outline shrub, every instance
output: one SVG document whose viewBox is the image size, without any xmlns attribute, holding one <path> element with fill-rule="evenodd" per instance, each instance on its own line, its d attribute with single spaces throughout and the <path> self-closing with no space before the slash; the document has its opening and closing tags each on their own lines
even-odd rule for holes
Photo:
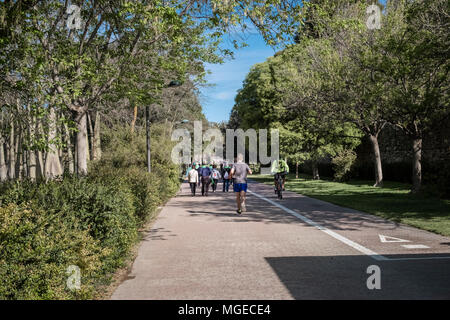
<svg viewBox="0 0 450 320">
<path fill-rule="evenodd" d="M 0 207 L 0 266 L 0 299 L 53 299 L 76 298 L 91 298 L 94 288 L 94 280 L 101 265 L 101 260 L 109 254 L 109 249 L 102 248 L 99 241 L 95 240 L 87 230 L 76 230 L 57 214 L 51 214 L 36 208 L 31 204 L 21 204 L 23 205 L 10 204 L 4 207 Z M 67 277 L 66 270 L 69 265 L 76 265 L 81 268 L 82 282 L 81 291 L 70 291 L 66 286 Z"/>
<path fill-rule="evenodd" d="M 347 149 L 340 152 L 332 159 L 332 163 L 334 167 L 335 172 L 334 176 L 335 180 L 342 182 L 343 181 L 347 181 L 351 178 L 349 174 L 353 164 L 356 160 L 357 156 L 355 152 Z"/>
<path fill-rule="evenodd" d="M 138 228 L 155 212 L 156 207 L 175 194 L 179 186 L 177 167 L 170 162 L 170 156 L 166 157 L 167 150 L 155 151 L 157 155 L 153 160 L 153 173 L 146 173 L 143 157 L 146 143 L 141 134 L 131 135 L 128 130 L 121 129 L 106 131 L 104 138 L 106 148 L 103 160 L 91 163 L 90 173 L 87 177 L 79 178 L 67 174 L 61 181 L 35 182 L 25 180 L 0 183 L 0 299 L 85 299 L 94 297 L 100 285 L 107 283 L 111 274 L 126 261 L 132 244 L 138 239 Z M 66 270 L 70 264 L 80 267 L 82 276 L 81 291 L 71 291 L 66 288 L 67 275 Z M 156 148 L 161 148 L 168 145 L 160 141 Z"/>
<path fill-rule="evenodd" d="M 50 215 L 57 215 L 66 224 L 75 230 L 86 231 L 95 239 L 100 241 L 103 247 L 112 248 L 111 254 L 104 262 L 104 271 L 110 271 L 120 265 L 126 252 L 137 236 L 136 225 L 132 195 L 130 191 L 118 185 L 94 182 L 85 178 L 67 177 L 61 181 L 51 181 L 47 183 L 34 183 L 26 181 L 20 183 L 14 182 L 9 182 L 9 188 L 4 186 L 0 199 L 3 204 L 15 203 L 20 205 L 31 201 L 41 210 Z"/>
</svg>

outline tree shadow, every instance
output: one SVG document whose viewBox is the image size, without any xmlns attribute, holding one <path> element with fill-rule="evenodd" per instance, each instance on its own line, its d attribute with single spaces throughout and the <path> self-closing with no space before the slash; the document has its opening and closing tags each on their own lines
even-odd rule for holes
<svg viewBox="0 0 450 320">
<path fill-rule="evenodd" d="M 166 229 L 164 228 L 154 228 L 154 229 L 143 231 L 143 237 L 142 241 L 146 241 L 163 240 L 168 240 L 168 237 L 174 237 L 177 235 Z"/>
<path fill-rule="evenodd" d="M 295 256 L 291 257 L 266 257 L 265 259 L 294 299 L 401 299 L 450 299 L 450 270 L 448 266 L 450 259 L 431 260 L 395 261 L 376 261 L 367 256 Z M 366 269 L 372 265 L 376 265 L 380 267 L 381 290 L 368 290 L 367 285 L 367 280 L 372 273 L 368 274 Z M 392 255 L 388 258 L 418 258 L 418 255 Z M 431 255 L 420 255 L 420 257 L 450 257 L 450 255 L 433 254 Z"/>
</svg>

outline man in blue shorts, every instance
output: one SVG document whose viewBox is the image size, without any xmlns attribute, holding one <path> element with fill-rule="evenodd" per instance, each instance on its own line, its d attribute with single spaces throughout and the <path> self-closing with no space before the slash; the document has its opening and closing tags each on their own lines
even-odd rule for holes
<svg viewBox="0 0 450 320">
<path fill-rule="evenodd" d="M 234 179 L 233 189 L 236 195 L 236 199 L 238 210 L 237 208 L 237 213 L 240 214 L 246 211 L 245 200 L 247 189 L 247 174 L 252 174 L 251 170 L 247 164 L 243 162 L 243 158 L 244 159 L 242 154 L 238 154 L 237 161 L 233 166 L 231 170 L 231 174 Z"/>
</svg>

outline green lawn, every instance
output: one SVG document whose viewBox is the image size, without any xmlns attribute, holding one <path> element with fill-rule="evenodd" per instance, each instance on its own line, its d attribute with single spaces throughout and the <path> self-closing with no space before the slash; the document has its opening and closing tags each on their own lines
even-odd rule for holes
<svg viewBox="0 0 450 320">
<path fill-rule="evenodd" d="M 356 180 L 345 183 L 340 183 L 324 180 L 313 181 L 310 177 L 303 175 L 298 179 L 295 179 L 295 175 L 289 175 L 286 185 L 286 189 L 298 193 L 342 206 L 373 214 L 387 219 L 393 221 L 406 224 L 443 235 L 450 236 L 450 200 L 445 200 L 419 195 L 409 195 L 410 185 L 402 183 L 390 182 L 385 182 L 384 188 L 378 188 L 372 187 L 373 182 Z M 273 176 L 254 175 L 250 179 L 268 184 L 273 184 Z"/>
</svg>

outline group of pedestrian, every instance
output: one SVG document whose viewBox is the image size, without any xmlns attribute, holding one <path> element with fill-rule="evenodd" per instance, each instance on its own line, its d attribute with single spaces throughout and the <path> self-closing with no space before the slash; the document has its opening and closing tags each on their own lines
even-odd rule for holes
<svg viewBox="0 0 450 320">
<path fill-rule="evenodd" d="M 243 155 L 239 154 L 234 165 L 221 164 L 219 169 L 217 165 L 213 165 L 194 163 L 188 167 L 186 174 L 191 190 L 192 196 L 195 196 L 197 187 L 201 187 L 202 196 L 208 196 L 209 187 L 212 186 L 212 192 L 216 191 L 220 180 L 222 180 L 222 192 L 229 192 L 230 185 L 233 185 L 233 190 L 236 194 L 237 210 L 238 215 L 246 211 L 245 200 L 245 195 L 247 191 L 247 174 L 252 174 L 252 172 L 247 164 L 243 162 Z"/>
<path fill-rule="evenodd" d="M 220 180 L 223 176 L 221 172 L 217 167 L 217 165 L 209 165 L 205 164 L 201 165 L 198 163 L 194 163 L 188 167 L 186 174 L 190 185 L 192 196 L 195 196 L 197 187 L 201 186 L 201 190 L 202 196 L 207 196 L 211 185 L 212 192 L 216 191 Z M 224 181 L 226 181 L 229 174 L 225 174 Z"/>
</svg>

